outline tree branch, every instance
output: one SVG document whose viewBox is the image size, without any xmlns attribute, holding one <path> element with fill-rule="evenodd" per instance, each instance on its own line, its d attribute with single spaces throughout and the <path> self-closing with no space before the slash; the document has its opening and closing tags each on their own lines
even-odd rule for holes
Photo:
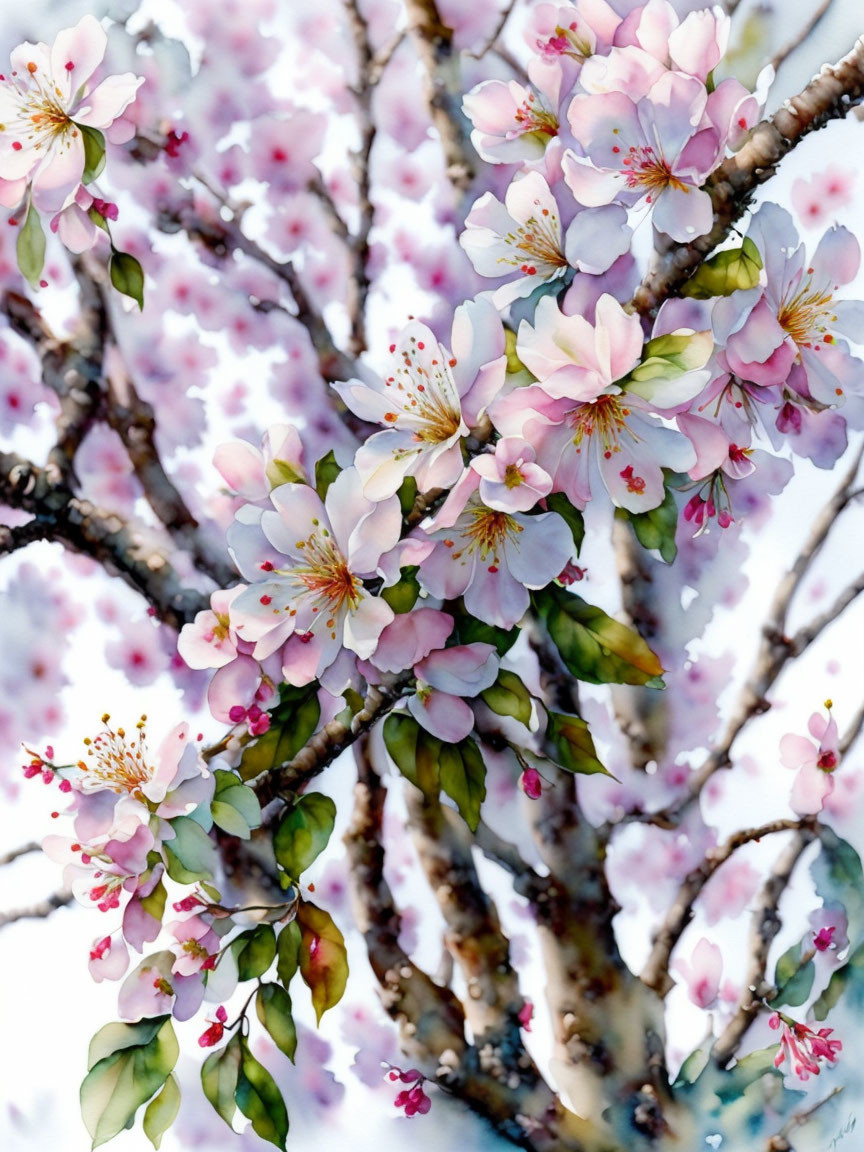
<svg viewBox="0 0 864 1152">
<path fill-rule="evenodd" d="M 0 867 L 7 865 L 26 855 L 41 851 L 41 845 L 37 842 L 31 841 L 0 855 Z"/>
<path fill-rule="evenodd" d="M 757 897 L 751 920 L 750 955 L 744 993 L 736 1011 L 726 1028 L 712 1048 L 712 1057 L 719 1067 L 724 1068 L 735 1054 L 750 1025 L 762 1009 L 764 997 L 771 992 L 772 986 L 766 979 L 766 965 L 771 946 L 782 925 L 778 910 L 779 902 L 790 880 L 795 867 L 804 851 L 817 835 L 816 831 L 811 827 L 799 830 L 780 856 Z"/>
<path fill-rule="evenodd" d="M 73 895 L 71 891 L 62 889 L 43 900 L 33 905 L 0 913 L 0 928 L 25 919 L 47 918 L 56 910 L 73 902 Z"/>
<path fill-rule="evenodd" d="M 745 210 L 753 191 L 772 176 L 781 160 L 807 135 L 832 120 L 844 117 L 864 96 L 864 40 L 858 40 L 851 51 L 833 66 L 828 66 L 800 93 L 792 98 L 772 116 L 755 127 L 749 139 L 736 154 L 724 161 L 706 183 L 705 188 L 711 196 L 714 210 L 714 226 L 710 232 L 685 245 L 677 245 L 657 255 L 651 268 L 634 296 L 634 306 L 644 317 L 654 317 L 662 301 L 677 292 L 709 253 L 726 239 L 732 226 Z"/>
<path fill-rule="evenodd" d="M 303 784 L 329 766 L 340 753 L 352 745 L 392 709 L 413 681 L 413 672 L 409 670 L 395 678 L 390 686 L 370 687 L 361 709 L 347 725 L 338 720 L 333 720 L 311 739 L 293 760 L 260 778 L 255 784 L 255 790 L 262 807 L 286 793 L 295 791 Z"/>
<path fill-rule="evenodd" d="M 433 123 L 439 135 L 443 152 L 447 177 L 459 193 L 466 193 L 474 179 L 474 165 L 469 137 L 461 110 L 461 83 L 458 52 L 454 48 L 452 30 L 443 23 L 434 0 L 404 0 L 409 30 L 421 62 L 427 74 L 429 107 Z"/>
<path fill-rule="evenodd" d="M 692 918 L 695 901 L 716 871 L 741 847 L 768 835 L 812 826 L 813 820 L 778 819 L 758 827 L 742 830 L 732 835 L 721 845 L 709 852 L 702 863 L 692 870 L 683 880 L 662 926 L 654 936 L 653 948 L 640 977 L 644 983 L 665 997 L 675 984 L 669 974 L 669 964 L 673 950 Z"/>
<path fill-rule="evenodd" d="M 30 513 L 44 530 L 43 538 L 61 543 L 71 550 L 86 555 L 100 563 L 110 574 L 119 576 L 154 607 L 159 619 L 177 629 L 209 605 L 209 597 L 182 584 L 174 568 L 144 527 L 127 522 L 117 514 L 98 507 L 88 500 L 77 496 L 62 482 L 57 482 L 55 469 L 41 468 L 14 453 L 0 453 L 0 503 Z M 35 540 L 37 531 L 26 525 Z"/>
</svg>

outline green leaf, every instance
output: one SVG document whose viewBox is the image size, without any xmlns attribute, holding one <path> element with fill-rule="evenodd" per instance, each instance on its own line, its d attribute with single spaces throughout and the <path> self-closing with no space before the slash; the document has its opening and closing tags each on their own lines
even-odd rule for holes
<svg viewBox="0 0 864 1152">
<path fill-rule="evenodd" d="M 168 873 L 171 878 L 180 883 L 189 884 L 201 879 L 211 878 L 215 871 L 217 856 L 215 844 L 197 822 L 190 817 L 180 816 L 172 819 L 170 823 L 175 833 L 174 839 L 163 842 L 163 848 Z"/>
<path fill-rule="evenodd" d="M 43 269 L 46 249 L 46 240 L 38 212 L 30 202 L 25 220 L 18 233 L 16 244 L 17 263 L 22 274 L 34 289 L 39 287 Z"/>
<path fill-rule="evenodd" d="M 215 770 L 216 784 L 213 801 L 210 808 L 214 822 L 221 828 L 230 834 L 245 839 L 250 837 L 252 829 L 261 826 L 261 808 L 254 791 L 241 782 L 234 773 L 222 770 Z"/>
<path fill-rule="evenodd" d="M 149 895 L 140 899 L 140 907 L 156 921 L 161 923 L 164 913 L 167 897 L 167 891 L 165 887 L 164 882 L 160 879 Z"/>
<path fill-rule="evenodd" d="M 613 619 L 601 609 L 590 605 L 579 597 L 553 584 L 533 595 L 536 608 L 569 671 L 580 680 L 591 683 L 620 683 L 653 687 L 664 687 L 661 677 L 663 670 L 658 658 L 635 631 Z"/>
<path fill-rule="evenodd" d="M 160 1090 L 175 1066 L 179 1053 L 179 1048 L 170 1018 L 162 1017 L 146 1023 L 160 1026 L 145 1043 L 126 1044 L 94 1063 L 81 1085 L 81 1106 L 84 1123 L 92 1138 L 94 1148 L 107 1142 L 132 1123 L 137 1109 Z"/>
<path fill-rule="evenodd" d="M 788 1006 L 795 1007 L 802 1005 L 809 997 L 815 977 L 815 966 L 810 958 L 803 966 L 801 962 L 803 941 L 792 945 L 778 960 L 775 971 L 774 982 L 778 992 L 770 999 L 772 1007 Z"/>
<path fill-rule="evenodd" d="M 700 299 L 707 299 L 719 296 L 727 296 L 738 290 L 747 290 L 757 286 L 759 282 L 759 273 L 763 266 L 760 254 L 754 242 L 749 238 L 745 238 L 740 248 L 727 249 L 704 261 L 682 289 L 679 295 Z"/>
<path fill-rule="evenodd" d="M 696 1081 L 708 1064 L 710 1057 L 710 1045 L 706 1044 L 697 1048 L 689 1054 L 682 1064 L 675 1081 L 674 1088 L 692 1084 Z"/>
<path fill-rule="evenodd" d="M 546 505 L 548 509 L 557 513 L 564 519 L 570 528 L 577 555 L 579 555 L 585 534 L 585 527 L 583 514 L 577 509 L 573 505 L 564 493 L 557 492 L 546 496 Z"/>
<path fill-rule="evenodd" d="M 162 1137 L 174 1122 L 179 1111 L 181 1100 L 181 1092 L 176 1078 L 172 1072 L 166 1081 L 162 1090 L 150 1103 L 145 1110 L 143 1118 L 143 1127 L 144 1133 L 158 1151 L 160 1147 Z"/>
<path fill-rule="evenodd" d="M 811 873 L 817 893 L 827 903 L 839 901 L 844 905 L 848 919 L 847 933 L 851 946 L 855 949 L 861 940 L 864 929 L 864 871 L 858 854 L 848 842 L 840 838 L 830 828 L 823 828 L 820 833 L 821 849 L 811 865 Z"/>
<path fill-rule="evenodd" d="M 416 576 L 418 566 L 409 566 L 401 570 L 401 576 L 399 581 L 389 587 L 383 588 L 380 593 L 382 599 L 399 615 L 408 612 L 414 607 L 420 592 L 420 586 Z"/>
<path fill-rule="evenodd" d="M 849 957 L 846 963 L 833 973 L 826 988 L 812 1006 L 812 1013 L 817 1021 L 822 1021 L 843 997 L 845 1009 L 851 1009 L 860 1015 L 864 1013 L 864 945 L 860 945 Z"/>
<path fill-rule="evenodd" d="M 265 473 L 268 482 L 272 489 L 287 483 L 305 483 L 306 479 L 305 475 L 295 467 L 291 461 L 275 458 L 266 464 Z"/>
<path fill-rule="evenodd" d="M 271 724 L 268 731 L 244 749 L 239 768 L 240 775 L 244 781 L 249 781 L 290 761 L 305 745 L 317 728 L 320 718 L 320 709 L 317 697 L 317 683 L 301 688 L 285 686 L 280 690 L 281 703 L 271 711 Z"/>
<path fill-rule="evenodd" d="M 519 676 L 509 670 L 501 669 L 495 683 L 481 693 L 482 698 L 491 711 L 502 716 L 509 716 L 515 718 L 527 727 L 530 721 L 532 712 L 532 697 Z"/>
<path fill-rule="evenodd" d="M 672 333 L 651 339 L 645 345 L 643 360 L 629 374 L 625 379 L 627 390 L 642 394 L 639 388 L 632 386 L 659 380 L 671 380 L 690 371 L 704 367 L 713 351 L 714 343 L 711 331 Z M 624 387 L 625 381 L 620 381 Z"/>
<path fill-rule="evenodd" d="M 296 913 L 301 935 L 300 964 L 301 977 L 310 989 L 318 1024 L 324 1012 L 339 1002 L 346 987 L 348 972 L 347 952 L 342 934 L 333 921 L 329 913 L 308 902 L 301 902 Z"/>
<path fill-rule="evenodd" d="M 475 832 L 479 823 L 481 806 L 486 794 L 485 780 L 486 767 L 478 747 L 473 739 L 467 737 L 457 744 L 442 743 L 439 755 L 440 788 L 456 803 L 459 812 L 471 830 Z"/>
<path fill-rule="evenodd" d="M 267 983 L 260 986 L 256 1000 L 256 1008 L 259 1019 L 280 1050 L 293 1062 L 295 1056 L 297 1040 L 296 1027 L 293 1020 L 291 999 L 288 993 L 280 984 Z"/>
<path fill-rule="evenodd" d="M 239 981 L 259 978 L 271 967 L 276 955 L 276 938 L 272 925 L 262 922 L 254 928 L 241 933 L 230 945 L 237 964 Z"/>
<path fill-rule="evenodd" d="M 235 1095 L 236 1102 L 242 1113 L 251 1121 L 253 1129 L 258 1136 L 284 1150 L 288 1129 L 288 1117 L 282 1095 L 271 1075 L 252 1055 L 245 1039 L 241 1038 L 241 1060 Z"/>
<path fill-rule="evenodd" d="M 557 754 L 556 759 L 560 766 L 570 772 L 587 775 L 596 774 L 612 775 L 598 759 L 587 722 L 577 716 L 562 714 L 548 711 L 547 738 L 554 744 Z"/>
<path fill-rule="evenodd" d="M 106 1057 L 125 1049 L 148 1044 L 157 1034 L 162 1026 L 170 1018 L 167 1014 L 157 1017 L 144 1019 L 139 1022 L 132 1024 L 113 1022 L 106 1025 L 96 1033 L 90 1041 L 87 1066 L 89 1070 Z"/>
<path fill-rule="evenodd" d="M 658 551 L 663 561 L 670 565 L 677 555 L 677 545 L 675 539 L 678 521 L 678 507 L 674 492 L 671 488 L 667 487 L 663 503 L 655 508 L 643 513 L 634 513 L 619 508 L 616 514 L 621 513 L 622 518 L 629 520 L 638 541 L 646 549 Z"/>
<path fill-rule="evenodd" d="M 413 509 L 416 499 L 418 489 L 416 481 L 413 476 L 406 476 L 403 482 L 397 492 L 400 504 L 400 509 L 403 517 L 408 515 Z"/>
<path fill-rule="evenodd" d="M 300 927 L 293 919 L 289 924 L 285 925 L 279 934 L 277 946 L 277 974 L 280 982 L 286 989 L 299 968 L 302 940 Z"/>
<path fill-rule="evenodd" d="M 440 786 L 439 761 L 442 742 L 427 732 L 411 716 L 392 712 L 385 721 L 383 731 L 385 745 L 389 754 L 402 774 L 426 795 L 432 797 L 438 797 Z"/>
<path fill-rule="evenodd" d="M 774 1066 L 774 1060 L 777 1050 L 776 1044 L 755 1051 L 738 1060 L 732 1069 L 727 1072 L 713 1089 L 723 1104 L 727 1104 L 742 1095 L 753 1084 L 767 1074 L 782 1078 L 783 1073 Z"/>
<path fill-rule="evenodd" d="M 315 487 L 319 497 L 323 501 L 333 481 L 338 477 L 342 470 L 336 461 L 333 450 L 330 451 L 315 463 Z"/>
<path fill-rule="evenodd" d="M 504 656 L 514 644 L 519 635 L 519 628 L 515 626 L 508 630 L 480 621 L 467 614 L 460 617 L 457 621 L 457 628 L 458 640 L 460 644 L 468 644 L 476 642 L 489 643 L 494 645 L 500 658 Z"/>
<path fill-rule="evenodd" d="M 111 282 L 115 289 L 121 293 L 135 300 L 142 311 L 144 306 L 144 273 L 140 263 L 133 255 L 113 249 L 109 263 L 109 271 Z"/>
<path fill-rule="evenodd" d="M 215 1110 L 232 1130 L 234 1116 L 236 1111 L 235 1094 L 239 1075 L 241 1058 L 241 1037 L 238 1031 L 231 1039 L 225 1047 L 212 1053 L 204 1062 L 201 1072 L 201 1078 L 204 1094 Z"/>
<path fill-rule="evenodd" d="M 84 149 L 85 165 L 81 180 L 82 184 L 88 184 L 97 179 L 104 169 L 106 161 L 106 142 L 103 133 L 97 129 L 86 125 L 76 124 L 77 129 L 81 132 Z"/>
<path fill-rule="evenodd" d="M 332 834 L 335 822 L 336 806 L 331 797 L 315 792 L 305 794 L 285 813 L 275 834 L 273 844 L 277 861 L 293 879 L 297 879 L 317 858 L 326 847 Z"/>
</svg>

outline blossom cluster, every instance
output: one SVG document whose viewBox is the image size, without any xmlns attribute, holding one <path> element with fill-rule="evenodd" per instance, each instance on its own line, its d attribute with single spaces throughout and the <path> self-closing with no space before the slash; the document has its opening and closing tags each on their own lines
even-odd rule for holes
<svg viewBox="0 0 864 1152">
<path fill-rule="evenodd" d="M 120 1015 L 127 1021 L 169 1012 L 182 1021 L 196 1014 L 204 997 L 207 974 L 213 971 L 222 951 L 221 939 L 233 924 L 227 911 L 214 902 L 215 890 L 196 889 L 173 904 L 175 918 L 165 917 L 166 877 L 188 883 L 194 874 L 206 886 L 212 883 L 216 852 L 206 834 L 214 822 L 210 812 L 217 778 L 202 759 L 199 740 L 193 739 L 185 722 L 173 728 L 154 751 L 148 746 L 144 716 L 131 734 L 112 726 L 107 714 L 96 737 L 85 739 L 86 753 L 75 765 L 57 765 L 50 745 L 43 755 L 32 751 L 23 773 L 28 777 L 39 775 L 46 783 L 55 780 L 71 802 L 64 816 L 72 823 L 71 833 L 44 837 L 42 850 L 62 868 L 64 881 L 79 902 L 102 913 L 119 913 L 120 927 L 95 939 L 88 959 L 93 980 L 121 980 L 129 966 L 129 947 L 140 953 L 164 932 L 168 942 L 162 950 L 146 956 L 124 981 L 119 994 Z"/>
</svg>

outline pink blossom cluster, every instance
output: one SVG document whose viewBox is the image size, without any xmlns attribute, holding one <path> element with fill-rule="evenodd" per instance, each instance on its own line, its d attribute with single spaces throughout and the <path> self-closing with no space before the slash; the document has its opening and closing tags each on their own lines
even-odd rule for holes
<svg viewBox="0 0 864 1152">
<path fill-rule="evenodd" d="M 812 1075 L 818 1075 L 822 1069 L 821 1060 L 830 1065 L 837 1061 L 837 1053 L 843 1049 L 842 1041 L 830 1039 L 833 1029 L 823 1027 L 815 1031 L 807 1025 L 795 1021 L 782 1013 L 774 1012 L 769 1019 L 769 1026 L 775 1030 L 781 1029 L 780 1045 L 773 1064 L 778 1068 L 788 1059 L 791 1070 L 799 1080 L 805 1081 Z"/>
<path fill-rule="evenodd" d="M 13 50 L 9 69 L 0 80 L 0 205 L 12 210 L 12 221 L 22 225 L 30 211 L 51 213 L 51 228 L 70 251 L 77 254 L 93 246 L 106 222 L 117 220 L 117 205 L 95 194 L 87 185 L 97 178 L 106 139 L 114 145 L 130 140 L 135 127 L 126 115 L 144 79 L 131 73 L 109 75 L 95 81 L 107 49 L 108 35 L 97 18 L 87 14 L 73 27 L 60 30 L 52 45 L 25 42 Z"/>
<path fill-rule="evenodd" d="M 185 722 L 175 727 L 153 751 L 146 740 L 146 717 L 139 721 L 133 734 L 112 726 L 106 714 L 101 732 L 86 742 L 86 755 L 74 765 L 56 765 L 50 746 L 43 755 L 31 753 L 24 775 L 60 780 L 60 789 L 72 797 L 66 815 L 72 822 L 71 834 L 46 836 L 42 850 L 63 868 L 64 881 L 81 903 L 104 913 L 119 912 L 122 926 L 94 941 L 88 965 L 95 981 L 123 978 L 129 963 L 129 946 L 140 952 L 164 930 L 170 941 L 168 948 L 144 958 L 123 984 L 119 996 L 121 1016 L 133 1020 L 171 1010 L 181 1020 L 196 1014 L 204 994 L 204 975 L 213 968 L 221 946 L 209 898 L 196 891 L 173 904 L 179 918 L 162 924 L 167 855 L 180 832 L 173 820 L 191 817 L 201 837 L 212 822 L 209 810 L 215 783 Z"/>
</svg>

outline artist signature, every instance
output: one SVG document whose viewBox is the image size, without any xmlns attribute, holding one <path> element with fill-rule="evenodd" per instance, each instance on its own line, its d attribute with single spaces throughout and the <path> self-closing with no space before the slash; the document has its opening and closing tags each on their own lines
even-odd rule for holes
<svg viewBox="0 0 864 1152">
<path fill-rule="evenodd" d="M 827 1147 L 827 1152 L 833 1152 L 848 1134 L 855 1130 L 856 1122 L 856 1118 L 850 1114 L 843 1128 L 837 1132 Z"/>
</svg>

